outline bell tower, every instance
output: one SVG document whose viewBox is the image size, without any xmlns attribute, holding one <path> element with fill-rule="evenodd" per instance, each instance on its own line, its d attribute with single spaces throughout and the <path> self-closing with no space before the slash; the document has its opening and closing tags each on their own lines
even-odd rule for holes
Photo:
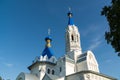
<svg viewBox="0 0 120 80">
<path fill-rule="evenodd" d="M 74 25 L 72 17 L 73 15 L 70 9 L 69 8 L 68 17 L 69 21 L 68 19 L 68 25 L 66 29 L 66 53 L 68 53 L 72 51 L 77 50 L 81 51 L 81 47 L 80 38 L 80 34 L 78 30 L 77 26 Z"/>
</svg>

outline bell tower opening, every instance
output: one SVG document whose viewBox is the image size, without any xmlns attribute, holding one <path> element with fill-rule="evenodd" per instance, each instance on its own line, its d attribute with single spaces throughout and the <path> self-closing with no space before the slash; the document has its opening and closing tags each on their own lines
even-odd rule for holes
<svg viewBox="0 0 120 80">
<path fill-rule="evenodd" d="M 71 37 L 72 41 L 74 41 L 74 37 L 72 33 Z"/>
</svg>

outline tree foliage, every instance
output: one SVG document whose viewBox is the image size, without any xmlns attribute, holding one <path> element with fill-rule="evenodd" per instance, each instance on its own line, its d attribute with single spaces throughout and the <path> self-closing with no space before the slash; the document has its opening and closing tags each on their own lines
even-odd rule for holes
<svg viewBox="0 0 120 80">
<path fill-rule="evenodd" d="M 2 77 L 0 75 L 0 80 L 2 80 Z"/>
<path fill-rule="evenodd" d="M 105 38 L 107 41 L 107 43 L 112 45 L 112 47 L 116 50 L 114 51 L 118 53 L 118 56 L 120 56 L 120 0 L 112 0 L 111 3 L 111 5 L 109 6 L 104 6 L 104 8 L 102 10 L 101 15 L 104 15 L 106 18 L 109 24 L 109 31 L 106 31 L 105 34 Z"/>
</svg>

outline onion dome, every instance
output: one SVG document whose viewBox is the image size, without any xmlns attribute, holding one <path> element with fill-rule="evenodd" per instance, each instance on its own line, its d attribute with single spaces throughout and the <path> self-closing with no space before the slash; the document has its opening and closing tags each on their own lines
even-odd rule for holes
<svg viewBox="0 0 120 80">
<path fill-rule="evenodd" d="M 49 36 L 45 38 L 46 44 L 44 51 L 43 50 L 42 55 L 43 57 L 47 55 L 48 59 L 49 59 L 53 56 L 53 52 L 51 48 L 51 44 L 52 38 Z"/>
<path fill-rule="evenodd" d="M 73 21 L 72 17 L 73 15 L 70 8 L 69 9 L 68 16 L 69 20 L 68 21 L 68 25 L 73 25 Z"/>
</svg>

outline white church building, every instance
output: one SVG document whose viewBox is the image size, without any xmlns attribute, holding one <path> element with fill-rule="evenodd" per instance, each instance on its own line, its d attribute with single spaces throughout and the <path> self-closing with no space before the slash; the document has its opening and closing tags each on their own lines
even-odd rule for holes
<svg viewBox="0 0 120 80">
<path fill-rule="evenodd" d="M 52 48 L 51 45 L 52 38 L 49 36 L 45 38 L 46 44 L 45 48 L 39 58 L 38 56 L 28 68 L 30 71 L 30 73 L 26 73 L 22 72 L 17 76 L 16 80 L 118 80 L 115 78 L 111 77 L 104 74 L 101 74 L 99 70 L 99 66 L 97 61 L 92 51 L 86 51 L 86 53 L 83 53 L 80 41 L 80 34 L 77 27 L 73 22 L 72 17 L 72 13 L 70 10 L 68 13 L 68 19 L 69 17 L 68 24 L 68 25 L 66 29 L 66 38 L 65 36 L 66 42 L 66 48 L 65 55 L 56 60 L 56 58 L 53 54 Z"/>
</svg>

